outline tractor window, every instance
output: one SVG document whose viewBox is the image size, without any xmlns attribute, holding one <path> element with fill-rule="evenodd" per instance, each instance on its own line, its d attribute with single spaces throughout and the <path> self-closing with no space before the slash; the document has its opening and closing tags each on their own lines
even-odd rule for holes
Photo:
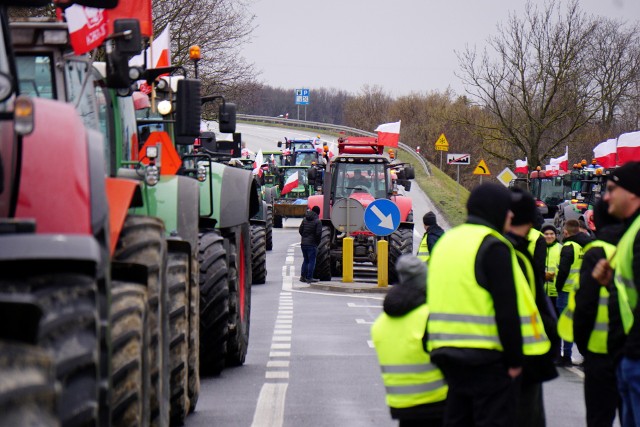
<svg viewBox="0 0 640 427">
<path fill-rule="evenodd" d="M 56 93 L 54 83 L 53 63 L 52 58 L 48 55 L 25 55 L 16 57 L 20 93 L 33 97 L 52 99 L 56 98 Z"/>
<path fill-rule="evenodd" d="M 296 166 L 311 166 L 312 162 L 317 161 L 317 157 L 315 152 L 297 152 L 296 155 Z"/>
<path fill-rule="evenodd" d="M 307 170 L 305 169 L 293 168 L 289 168 L 284 170 L 284 181 L 282 182 L 286 182 L 288 178 L 292 175 L 297 172 L 298 174 L 298 178 L 299 182 L 298 186 L 306 186 L 308 183 Z"/>
<path fill-rule="evenodd" d="M 371 194 L 375 198 L 387 198 L 388 178 L 384 163 L 337 163 L 334 177 L 333 186 L 335 198 L 340 198 L 347 197 L 356 192 L 367 193 Z"/>
<path fill-rule="evenodd" d="M 103 145 L 104 145 L 105 165 L 105 171 L 110 176 L 112 171 L 110 166 L 111 164 L 110 135 L 108 104 L 108 93 L 106 93 L 106 89 L 99 85 L 96 85 L 95 89 L 95 93 L 97 105 L 98 119 L 100 130 L 104 138 Z"/>
<path fill-rule="evenodd" d="M 68 96 L 67 102 L 72 103 L 86 126 L 100 131 L 97 102 L 95 98 L 95 92 L 91 90 L 95 82 L 94 75 L 90 71 L 88 59 L 84 57 L 74 57 L 67 60 L 64 65 L 66 89 Z"/>
<path fill-rule="evenodd" d="M 139 160 L 138 154 L 143 142 L 139 141 L 137 124 L 136 119 L 136 114 L 132 97 L 118 97 L 118 103 L 121 123 L 122 125 L 121 131 L 123 160 Z"/>
</svg>

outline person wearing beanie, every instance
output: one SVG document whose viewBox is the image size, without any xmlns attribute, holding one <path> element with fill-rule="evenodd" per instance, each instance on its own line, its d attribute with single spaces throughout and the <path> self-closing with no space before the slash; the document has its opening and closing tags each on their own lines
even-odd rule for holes
<svg viewBox="0 0 640 427">
<path fill-rule="evenodd" d="M 555 312 L 544 291 L 543 283 L 544 277 L 542 271 L 537 271 L 534 267 L 530 236 L 532 229 L 538 233 L 533 236 L 541 236 L 532 243 L 542 244 L 542 253 L 544 257 L 546 244 L 543 237 L 533 227 L 538 211 L 534 198 L 530 193 L 519 188 L 512 188 L 512 202 L 511 209 L 513 216 L 510 227 L 506 235 L 516 251 L 518 259 L 518 267 L 526 278 L 542 320 L 544 329 L 547 333 L 552 344 L 551 349 L 545 354 L 524 356 L 522 376 L 520 382 L 521 387 L 518 401 L 516 426 L 542 427 L 546 425 L 543 397 L 542 382 L 556 378 L 558 374 L 553 362 L 555 350 L 559 345 L 559 340 L 556 333 L 557 320 Z"/>
<path fill-rule="evenodd" d="M 442 426 L 447 392 L 447 387 L 442 373 L 431 361 L 426 349 L 426 325 L 429 313 L 425 298 L 426 264 L 416 257 L 408 254 L 400 257 L 396 264 L 400 283 L 390 289 L 383 303 L 383 311 L 371 326 L 371 335 L 381 368 L 383 381 L 386 389 L 386 402 L 390 408 L 391 418 L 400 420 L 400 427 L 419 426 Z M 410 387 L 425 389 L 419 392 L 405 390 Z"/>
<path fill-rule="evenodd" d="M 319 218 L 320 210 L 319 206 L 315 206 L 307 211 L 299 227 L 299 233 L 301 236 L 301 249 L 303 256 L 300 281 L 308 283 L 318 282 L 320 280 L 313 277 L 317 252 L 317 248 L 320 242 L 322 233 L 322 224 Z"/>
<path fill-rule="evenodd" d="M 446 425 L 465 427 L 476 425 L 509 426 L 516 425 L 517 398 L 519 387 L 516 380 L 522 372 L 523 355 L 546 354 L 550 346 L 528 284 L 518 265 L 514 248 L 502 234 L 511 227 L 511 192 L 502 185 L 486 182 L 473 189 L 467 201 L 468 218 L 465 223 L 449 230 L 438 240 L 437 250 L 430 254 L 427 282 L 427 304 L 431 313 L 427 324 L 428 344 L 432 360 L 444 372 L 449 388 L 445 418 Z"/>
<path fill-rule="evenodd" d="M 444 230 L 437 224 L 437 219 L 435 213 L 429 210 L 423 217 L 423 223 L 425 230 L 425 232 L 423 236 L 418 250 L 417 257 L 426 263 L 429 259 L 429 255 L 438 239 L 444 234 Z"/>
<path fill-rule="evenodd" d="M 545 240 L 545 278 L 544 289 L 546 294 L 549 298 L 556 312 L 556 315 L 559 315 L 556 306 L 557 295 L 556 280 L 557 269 L 560 259 L 560 255 L 562 247 L 557 238 L 557 230 L 552 224 L 546 224 L 541 229 L 541 231 Z"/>
<path fill-rule="evenodd" d="M 619 309 L 610 303 L 610 291 L 605 287 L 600 285 L 592 276 L 592 271 L 599 260 L 611 258 L 622 233 L 622 223 L 616 218 L 608 214 L 608 204 L 602 199 L 594 207 L 594 218 L 596 240 L 585 246 L 583 260 L 580 272 L 580 285 L 575 295 L 575 307 L 572 321 L 574 340 L 580 352 L 584 357 L 584 392 L 586 411 L 586 423 L 587 427 L 612 426 L 621 401 L 616 386 L 615 366 L 624 338 L 621 327 L 611 328 L 609 318 L 619 319 Z M 614 323 L 620 325 L 619 321 Z"/>
<path fill-rule="evenodd" d="M 616 247 L 614 270 L 609 259 L 600 259 L 593 269 L 592 277 L 605 286 L 615 286 L 623 331 L 626 335 L 616 373 L 618 388 L 622 401 L 622 410 L 621 423 L 622 427 L 640 425 L 640 394 L 637 386 L 640 375 L 640 304 L 637 304 L 638 290 L 640 286 L 640 162 L 628 162 L 612 172 L 607 182 L 604 200 L 609 204 L 608 213 L 623 221 L 623 234 Z"/>
</svg>

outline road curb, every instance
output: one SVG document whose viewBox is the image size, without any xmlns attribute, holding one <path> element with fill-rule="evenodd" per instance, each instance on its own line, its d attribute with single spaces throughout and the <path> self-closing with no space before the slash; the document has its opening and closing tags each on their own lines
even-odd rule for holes
<svg viewBox="0 0 640 427">
<path fill-rule="evenodd" d="M 319 282 L 317 283 L 308 284 L 309 288 L 326 291 L 349 293 L 365 293 L 386 294 L 390 287 L 378 287 L 377 284 L 357 282 L 352 283 L 332 282 Z"/>
</svg>

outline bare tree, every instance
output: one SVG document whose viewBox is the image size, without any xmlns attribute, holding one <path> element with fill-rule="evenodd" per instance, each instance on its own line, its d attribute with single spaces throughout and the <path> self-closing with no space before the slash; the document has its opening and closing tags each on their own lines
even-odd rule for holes
<svg viewBox="0 0 640 427">
<path fill-rule="evenodd" d="M 374 86 L 364 85 L 359 94 L 353 98 L 348 99 L 345 104 L 344 111 L 345 121 L 348 126 L 365 130 L 373 131 L 379 124 L 392 120 L 388 115 L 389 109 L 392 103 L 392 98 L 386 93 L 382 87 L 376 85 Z"/>
</svg>

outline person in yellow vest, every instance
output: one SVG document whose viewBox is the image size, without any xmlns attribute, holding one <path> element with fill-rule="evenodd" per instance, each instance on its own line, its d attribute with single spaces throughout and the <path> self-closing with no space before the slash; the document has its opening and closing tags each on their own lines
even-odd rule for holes
<svg viewBox="0 0 640 427">
<path fill-rule="evenodd" d="M 381 368 L 383 382 L 386 390 L 386 400 L 393 419 L 398 419 L 401 427 L 418 426 L 442 426 L 447 388 L 442 372 L 430 361 L 430 357 L 425 348 L 426 338 L 426 324 L 429 313 L 425 300 L 426 264 L 413 255 L 403 255 L 398 260 L 396 266 L 399 277 L 399 284 L 390 289 L 383 303 L 383 311 L 371 327 L 371 335 Z"/>
<path fill-rule="evenodd" d="M 543 234 L 546 244 L 545 273 L 545 283 L 544 285 L 545 291 L 552 303 L 557 315 L 556 302 L 558 293 L 556 287 L 556 277 L 562 246 L 557 239 L 557 230 L 553 225 L 547 224 L 542 227 L 541 231 Z"/>
<path fill-rule="evenodd" d="M 425 232 L 420 243 L 416 256 L 424 262 L 428 262 L 429 255 L 438 239 L 444 234 L 444 230 L 437 224 L 437 219 L 435 213 L 429 210 L 423 217 L 423 223 L 425 230 Z"/>
<path fill-rule="evenodd" d="M 608 214 L 608 204 L 602 200 L 595 205 L 593 218 L 596 229 L 595 233 L 597 240 L 587 244 L 584 248 L 583 262 L 580 271 L 580 285 L 575 296 L 575 308 L 573 316 L 573 332 L 574 340 L 580 352 L 584 357 L 584 394 L 585 398 L 587 427 L 612 426 L 621 401 L 617 392 L 614 359 L 617 345 L 611 345 L 608 338 L 609 320 L 609 291 L 605 286 L 601 286 L 592 276 L 593 269 L 599 260 L 611 258 L 622 233 L 622 224 L 614 217 Z"/>
<path fill-rule="evenodd" d="M 563 230 L 563 245 L 558 266 L 558 272 L 556 278 L 556 289 L 558 294 L 556 305 L 558 312 L 562 313 L 568 305 L 570 293 L 576 289 L 579 281 L 579 274 L 582 261 L 582 248 L 592 240 L 587 234 L 580 232 L 578 220 L 571 219 L 566 221 Z M 573 342 L 563 339 L 562 342 L 562 356 L 559 362 L 560 366 L 573 366 L 572 351 Z"/>
<path fill-rule="evenodd" d="M 467 201 L 468 218 L 465 223 L 447 231 L 439 240 L 436 248 L 430 256 L 427 283 L 427 304 L 431 313 L 427 322 L 428 344 L 432 360 L 444 372 L 449 388 L 444 425 L 453 427 L 492 426 L 514 426 L 516 421 L 517 396 L 519 388 L 516 380 L 522 372 L 523 355 L 545 354 L 550 350 L 550 345 L 528 284 L 518 265 L 515 249 L 502 234 L 509 228 L 511 220 L 511 192 L 500 184 L 485 183 L 473 189 Z"/>
<path fill-rule="evenodd" d="M 547 354 L 524 356 L 516 425 L 520 427 L 544 427 L 546 423 L 543 396 L 542 382 L 552 380 L 558 376 L 554 363 L 554 357 L 555 349 L 559 347 L 559 338 L 555 333 L 557 325 L 557 317 L 554 308 L 545 293 L 543 285 L 544 273 L 535 269 L 531 242 L 537 242 L 537 237 L 542 234 L 533 228 L 538 211 L 534 197 L 528 192 L 520 188 L 512 188 L 513 198 L 511 205 L 513 216 L 509 230 L 505 235 L 512 244 L 516 252 L 519 267 L 525 276 L 534 298 L 544 326 L 552 343 L 552 347 Z"/>
<path fill-rule="evenodd" d="M 594 268 L 592 275 L 601 285 L 608 285 L 613 281 L 617 294 L 623 331 L 626 335 L 621 358 L 616 368 L 617 385 L 622 401 L 622 410 L 621 423 L 622 427 L 640 426 L 640 304 L 638 304 L 638 290 L 640 283 L 640 162 L 629 162 L 613 171 L 608 179 L 604 199 L 609 205 L 608 213 L 623 221 L 624 232 L 617 246 L 613 260 L 601 259 Z"/>
</svg>

